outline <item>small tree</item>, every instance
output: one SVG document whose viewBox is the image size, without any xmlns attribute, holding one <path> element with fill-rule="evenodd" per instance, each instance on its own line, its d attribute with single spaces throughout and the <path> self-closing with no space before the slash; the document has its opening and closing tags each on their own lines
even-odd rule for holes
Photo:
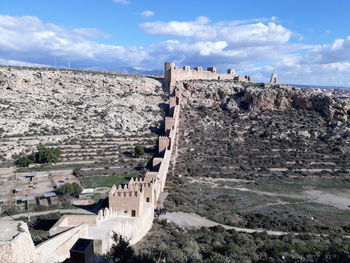
<svg viewBox="0 0 350 263">
<path fill-rule="evenodd" d="M 73 169 L 73 175 L 77 177 L 81 177 L 82 176 L 82 172 L 80 168 L 77 168 Z"/>
<path fill-rule="evenodd" d="M 116 262 L 120 262 L 124 263 L 129 262 L 133 262 L 132 259 L 134 255 L 134 252 L 128 241 L 124 239 L 121 235 L 116 234 L 115 232 L 113 236 L 113 242 L 114 240 L 115 244 L 113 244 L 111 249 L 108 255 L 108 257 Z"/>
<path fill-rule="evenodd" d="M 31 156 L 27 156 L 22 154 L 23 155 L 16 156 L 14 157 L 15 161 L 15 165 L 19 167 L 28 167 L 32 162 L 33 164 L 33 160 L 29 157 Z"/>
<path fill-rule="evenodd" d="M 41 145 L 37 147 L 37 152 L 33 152 L 33 153 L 29 155 L 25 155 L 23 154 L 12 156 L 15 160 L 15 165 L 21 167 L 27 167 L 32 163 L 38 163 L 42 164 L 49 163 L 54 163 L 58 161 L 61 153 L 61 150 L 58 148 L 48 148 Z"/>
<path fill-rule="evenodd" d="M 121 235 L 114 233 L 113 238 L 114 243 L 111 248 L 110 252 L 107 254 L 107 258 L 112 262 L 125 263 L 151 263 L 156 262 L 146 255 L 136 255 L 133 248 L 130 245 L 128 241 L 124 239 Z"/>
<path fill-rule="evenodd" d="M 37 152 L 33 153 L 33 159 L 35 163 L 41 163 L 39 164 L 48 163 L 54 163 L 58 161 L 61 153 L 61 150 L 58 148 L 48 148 L 44 146 L 38 146 L 37 148 Z"/>
<path fill-rule="evenodd" d="M 134 155 L 137 159 L 138 158 L 144 155 L 145 154 L 145 150 L 144 146 L 136 145 L 138 146 L 135 146 L 134 151 Z"/>
<path fill-rule="evenodd" d="M 58 192 L 63 195 L 65 194 L 73 196 L 78 196 L 81 192 L 82 190 L 80 186 L 76 183 L 71 183 L 73 184 L 67 183 L 58 188 L 57 191 Z"/>
</svg>

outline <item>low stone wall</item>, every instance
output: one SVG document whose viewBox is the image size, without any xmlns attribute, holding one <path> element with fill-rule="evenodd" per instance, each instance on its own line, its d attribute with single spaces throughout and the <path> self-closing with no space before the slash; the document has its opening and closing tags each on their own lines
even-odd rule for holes
<svg viewBox="0 0 350 263">
<path fill-rule="evenodd" d="M 48 240 L 43 242 L 36 246 L 36 250 L 38 255 L 38 260 L 35 262 L 42 263 L 48 263 L 61 262 L 70 257 L 70 250 L 77 240 L 80 238 L 86 237 L 88 234 L 88 227 L 87 223 L 82 225 L 78 226 L 64 232 L 55 236 Z M 25 262 L 31 262 L 30 260 Z"/>
<path fill-rule="evenodd" d="M 148 232 L 151 229 L 154 217 L 154 207 L 151 203 L 144 206 L 144 212 L 142 217 L 118 218 L 113 222 L 113 226 L 105 235 L 103 239 L 95 239 L 94 243 L 94 247 L 95 253 L 102 254 L 107 253 L 110 249 L 113 243 L 113 237 L 114 233 L 123 236 L 131 245 L 135 244 L 141 240 Z M 91 235 L 87 238 L 93 238 Z"/>
<path fill-rule="evenodd" d="M 65 215 L 60 218 L 60 220 L 55 223 L 49 231 L 50 236 L 53 236 L 60 233 L 65 231 L 71 228 L 82 224 L 93 225 L 98 225 L 98 219 L 96 215 Z"/>
</svg>

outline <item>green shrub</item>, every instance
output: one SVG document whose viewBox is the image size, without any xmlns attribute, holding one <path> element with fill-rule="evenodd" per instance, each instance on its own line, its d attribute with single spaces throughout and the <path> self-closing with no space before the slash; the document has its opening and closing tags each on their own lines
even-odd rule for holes
<svg viewBox="0 0 350 263">
<path fill-rule="evenodd" d="M 28 167 L 31 163 L 32 165 L 33 161 L 30 156 L 28 156 L 21 154 L 23 155 L 14 156 L 15 162 L 14 162 L 16 166 L 21 167 Z"/>
<path fill-rule="evenodd" d="M 44 146 L 38 146 L 37 149 L 37 153 L 36 151 L 33 155 L 32 153 L 32 157 L 35 163 L 41 163 L 39 164 L 50 163 L 54 163 L 58 161 L 61 153 L 61 150 L 58 148 L 48 148 Z"/>
<path fill-rule="evenodd" d="M 143 146 L 137 145 L 136 147 L 135 145 L 134 152 L 134 156 L 137 158 L 142 157 L 145 153 L 145 147 Z"/>
<path fill-rule="evenodd" d="M 15 155 L 14 154 L 13 159 L 15 159 L 15 165 L 19 167 L 27 167 L 31 164 L 34 163 L 44 164 L 49 163 L 54 163 L 58 161 L 61 153 L 61 150 L 58 148 L 48 148 L 41 145 L 37 147 L 37 152 L 35 152 L 29 155 L 19 154 L 21 155 Z"/>
<path fill-rule="evenodd" d="M 77 196 L 81 193 L 82 189 L 77 183 L 71 183 L 73 184 L 67 183 L 61 186 L 57 189 L 57 192 L 61 194 L 67 194 L 73 196 Z"/>
</svg>

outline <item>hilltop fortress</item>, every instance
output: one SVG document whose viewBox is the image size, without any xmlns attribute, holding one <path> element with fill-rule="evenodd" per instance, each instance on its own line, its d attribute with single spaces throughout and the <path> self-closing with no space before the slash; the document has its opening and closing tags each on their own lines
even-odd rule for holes
<svg viewBox="0 0 350 263">
<path fill-rule="evenodd" d="M 174 62 L 166 62 L 164 66 L 164 79 L 166 84 L 169 89 L 170 94 L 172 93 L 174 88 L 177 81 L 190 80 L 234 80 L 239 81 L 246 82 L 250 81 L 250 76 L 246 76 L 242 77 L 238 75 L 236 75 L 236 71 L 233 69 L 228 69 L 227 74 L 217 73 L 216 67 L 208 67 L 206 72 L 203 69 L 203 67 L 195 67 L 194 70 L 191 70 L 190 66 L 184 66 L 183 69 L 177 68 Z"/>
<path fill-rule="evenodd" d="M 22 255 L 21 251 L 28 250 L 32 253 L 23 254 L 22 258 L 15 262 L 37 262 L 42 263 L 63 261 L 70 256 L 69 251 L 79 238 L 86 238 L 94 240 L 94 247 L 95 253 L 102 254 L 108 252 L 112 245 L 114 232 L 125 237 L 131 244 L 135 244 L 143 238 L 151 228 L 154 217 L 154 211 L 158 206 L 158 200 L 160 195 L 164 190 L 172 154 L 176 149 L 177 132 L 181 105 L 181 90 L 175 85 L 178 81 L 195 79 L 212 80 L 224 80 L 251 81 L 249 76 L 241 77 L 235 74 L 235 70 L 229 69 L 226 74 L 217 73 L 215 67 L 210 67 L 205 72 L 200 66 L 191 71 L 187 65 L 182 69 L 176 68 L 175 63 L 165 63 L 164 70 L 164 84 L 169 93 L 169 109 L 164 121 L 164 132 L 158 139 L 158 152 L 152 160 L 152 170 L 146 173 L 144 178 L 132 179 L 125 185 L 113 186 L 109 192 L 109 207 L 99 211 L 97 215 L 64 215 L 49 231 L 50 239 L 39 244 L 33 249 L 34 245 L 32 241 L 28 239 L 28 235 L 20 234 L 14 239 L 0 241 L 0 262 L 11 262 L 11 255 L 15 254 Z M 14 247 L 15 243 L 20 242 L 23 236 L 25 247 Z"/>
</svg>

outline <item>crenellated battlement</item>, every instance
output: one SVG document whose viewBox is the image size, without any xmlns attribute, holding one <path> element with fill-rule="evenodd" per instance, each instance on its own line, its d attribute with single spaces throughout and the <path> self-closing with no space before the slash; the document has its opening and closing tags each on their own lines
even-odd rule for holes
<svg viewBox="0 0 350 263">
<path fill-rule="evenodd" d="M 198 66 L 191 70 L 190 66 L 185 66 L 181 69 L 176 67 L 176 64 L 172 62 L 166 62 L 164 66 L 164 79 L 170 94 L 173 94 L 175 87 L 177 81 L 190 80 L 231 80 L 246 81 L 250 81 L 250 77 L 241 78 L 241 76 L 237 75 L 235 69 L 227 69 L 227 73 L 218 73 L 217 68 L 212 66 L 208 67 L 206 71 L 203 70 L 203 67 Z"/>
<path fill-rule="evenodd" d="M 172 93 L 169 97 L 169 112 L 164 121 L 164 135 L 158 137 L 158 151 L 160 156 L 152 159 L 152 173 L 147 173 L 144 178 L 131 178 L 128 184 L 116 186 L 114 184 L 109 193 L 109 207 L 114 209 L 123 211 L 128 213 L 131 211 L 132 216 L 142 216 L 143 208 L 146 203 L 153 204 L 155 208 L 157 205 L 157 199 L 164 188 L 174 142 L 175 142 L 176 130 L 179 116 L 180 100 L 182 94 L 180 90 L 174 88 Z M 186 66 L 182 70 L 191 72 L 190 67 Z M 209 68 L 210 72 L 215 73 L 216 69 L 213 67 Z M 166 65 L 166 67 L 173 69 L 175 65 Z M 201 67 L 196 70 L 201 71 Z"/>
<path fill-rule="evenodd" d="M 182 94 L 181 90 L 173 88 L 169 98 L 169 111 L 164 120 L 164 128 L 163 135 L 159 136 L 158 141 L 158 155 L 152 159 L 152 171 L 147 173 L 143 178 L 131 178 L 127 184 L 123 185 L 113 186 L 109 193 L 109 208 L 113 211 L 120 211 L 117 213 L 139 218 L 142 220 L 149 220 L 149 209 L 155 209 L 157 206 L 157 202 L 160 194 L 164 189 L 172 153 L 176 139 L 176 134 L 179 118 L 179 114 Z M 164 66 L 169 70 L 174 69 L 175 65 L 171 63 Z M 188 67 L 184 67 L 181 71 L 186 72 L 194 72 Z M 215 68 L 211 68 L 208 72 L 211 74 L 217 74 Z M 196 72 L 207 72 L 202 70 L 202 68 L 198 67 Z M 107 211 L 106 214 L 111 213 Z"/>
</svg>

